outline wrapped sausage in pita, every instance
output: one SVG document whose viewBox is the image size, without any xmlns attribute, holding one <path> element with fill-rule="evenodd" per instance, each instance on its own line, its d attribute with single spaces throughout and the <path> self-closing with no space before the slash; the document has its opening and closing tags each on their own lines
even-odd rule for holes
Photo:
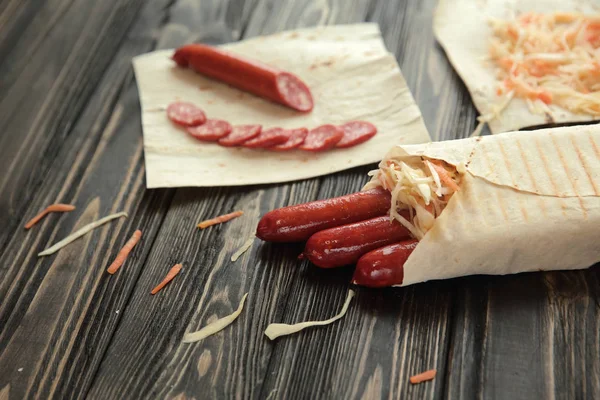
<svg viewBox="0 0 600 400">
<path fill-rule="evenodd" d="M 547 129 L 530 132 L 512 132 L 499 135 L 417 145 L 396 146 L 387 154 L 365 189 L 382 186 L 392 192 L 391 217 L 406 226 L 419 241 L 404 265 L 402 286 L 435 279 L 443 279 L 476 274 L 500 275 L 530 271 L 581 269 L 600 261 L 600 148 L 600 126 L 585 126 Z M 401 210 L 409 210 L 411 218 L 402 218 Z"/>
</svg>

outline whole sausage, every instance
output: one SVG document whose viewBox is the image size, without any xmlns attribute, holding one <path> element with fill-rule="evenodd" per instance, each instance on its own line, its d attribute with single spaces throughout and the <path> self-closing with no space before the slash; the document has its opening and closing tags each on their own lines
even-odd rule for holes
<svg viewBox="0 0 600 400">
<path fill-rule="evenodd" d="M 419 241 L 411 239 L 383 247 L 372 251 L 364 255 L 358 260 L 352 280 L 353 284 L 375 288 L 384 287 L 403 284 L 404 264 L 417 245 Z"/>
<path fill-rule="evenodd" d="M 313 101 L 311 93 L 307 85 L 299 78 L 292 74 L 252 60 L 246 59 L 227 51 L 213 47 L 200 44 L 190 44 L 177 49 L 173 56 L 173 60 L 181 67 L 189 66 L 197 72 L 235 87 L 289 107 L 302 112 L 310 112 L 313 107 Z"/>
<path fill-rule="evenodd" d="M 353 264 L 363 255 L 373 250 L 408 238 L 410 234 L 408 230 L 396 220 L 391 221 L 388 215 L 324 230 L 316 233 L 308 239 L 303 255 L 314 264 L 323 268 L 330 268 Z"/>
<path fill-rule="evenodd" d="M 318 231 L 387 214 L 391 203 L 391 197 L 389 192 L 381 188 L 377 188 L 370 190 L 351 194 L 335 198 L 310 202 L 302 204 L 280 208 L 269 212 L 262 217 L 257 228 L 256 236 L 262 240 L 276 242 L 297 242 L 304 241 Z"/>
</svg>

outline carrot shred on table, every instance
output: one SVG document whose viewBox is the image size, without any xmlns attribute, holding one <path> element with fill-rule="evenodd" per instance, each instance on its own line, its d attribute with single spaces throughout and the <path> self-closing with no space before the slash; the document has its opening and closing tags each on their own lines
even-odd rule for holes
<svg viewBox="0 0 600 400">
<path fill-rule="evenodd" d="M 151 292 L 152 295 L 156 294 L 159 291 L 163 288 L 180 272 L 182 268 L 182 264 L 175 264 L 167 274 L 161 283 L 158 284 Z"/>
<path fill-rule="evenodd" d="M 437 369 L 431 369 L 410 377 L 409 379 L 412 384 L 416 384 L 420 383 L 434 379 L 437 373 Z"/>
<path fill-rule="evenodd" d="M 141 239 L 142 233 L 140 230 L 136 230 L 131 237 L 121 249 L 112 263 L 108 268 L 107 271 L 110 274 L 114 274 L 122 266 L 125 261 L 127 257 L 134 247 L 139 241 Z"/>
<path fill-rule="evenodd" d="M 204 229 L 211 226 L 229 221 L 242 215 L 243 215 L 243 211 L 234 211 L 234 212 L 203 221 L 198 224 L 197 227 L 201 229 Z"/>
<path fill-rule="evenodd" d="M 43 218 L 48 214 L 52 212 L 67 212 L 75 210 L 75 206 L 67 204 L 62 204 L 58 203 L 56 204 L 52 204 L 47 207 L 41 212 L 33 218 L 25 225 L 25 229 L 29 229 Z"/>
</svg>

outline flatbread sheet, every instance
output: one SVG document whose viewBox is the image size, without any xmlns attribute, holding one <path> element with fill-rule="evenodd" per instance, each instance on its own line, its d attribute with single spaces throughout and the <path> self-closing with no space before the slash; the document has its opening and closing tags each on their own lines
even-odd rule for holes
<svg viewBox="0 0 600 400">
<path fill-rule="evenodd" d="M 244 56 L 259 60 L 296 74 L 308 84 L 316 101 L 313 111 L 305 115 L 204 77 L 188 69 L 177 68 L 170 58 L 174 50 L 159 51 L 136 57 L 133 62 L 141 101 L 147 187 L 228 186 L 285 182 L 315 177 L 362 165 L 378 162 L 393 144 L 423 143 L 431 140 L 420 114 L 393 55 L 387 52 L 376 24 L 356 24 L 296 30 L 230 44 L 222 47 Z M 189 101 L 201 107 L 209 117 L 227 120 L 233 125 L 260 123 L 264 129 L 277 126 L 287 128 L 305 127 L 309 129 L 325 123 L 339 124 L 353 120 L 367 120 L 376 125 L 379 131 L 372 139 L 353 148 L 314 153 L 297 150 L 286 153 L 240 148 L 228 148 L 195 140 L 168 120 L 165 109 L 173 101 Z"/>
<path fill-rule="evenodd" d="M 488 60 L 489 52 L 489 41 L 493 34 L 488 22 L 490 18 L 511 19 L 516 15 L 526 12 L 549 13 L 564 11 L 576 11 L 588 14 L 600 14 L 600 3 L 595 0 L 440 0 L 434 16 L 434 32 L 437 40 L 444 49 L 449 60 L 469 91 L 475 106 L 482 115 L 490 113 L 493 105 L 498 103 L 499 98 L 496 94 L 497 82 L 492 62 Z M 528 127 L 558 123 L 567 123 L 598 120 L 600 117 L 587 114 L 575 114 L 561 107 L 550 105 L 550 114 L 532 114 L 524 100 L 514 98 L 500 116 L 488 124 L 492 133 L 506 132 Z"/>
<path fill-rule="evenodd" d="M 477 274 L 500 275 L 531 271 L 580 269 L 589 267 L 600 260 L 600 151 L 600 125 L 581 125 L 572 127 L 546 129 L 529 132 L 514 132 L 482 137 L 418 145 L 400 146 L 391 149 L 382 162 L 422 156 L 444 160 L 453 165 L 467 167 L 461 183 L 461 190 L 453 195 L 445 209 L 419 243 L 405 264 L 403 286 L 425 281 Z"/>
</svg>

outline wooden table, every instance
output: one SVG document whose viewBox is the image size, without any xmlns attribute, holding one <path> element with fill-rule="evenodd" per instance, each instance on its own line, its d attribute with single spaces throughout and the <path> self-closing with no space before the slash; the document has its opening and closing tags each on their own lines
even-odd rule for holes
<svg viewBox="0 0 600 400">
<path fill-rule="evenodd" d="M 243 0 L 219 1 L 181 0 L 5 0 L 0 3 L 0 297 L 0 399 L 49 398 L 133 399 L 142 398 L 250 398 L 254 399 L 441 398 L 531 399 L 600 398 L 599 268 L 575 272 L 536 273 L 502 277 L 474 277 L 422 284 L 402 289 L 360 290 L 343 321 L 271 342 L 262 334 L 268 323 L 327 318 L 337 313 L 346 296 L 351 270 L 322 271 L 295 259 L 302 247 L 260 244 L 234 264 L 228 260 L 235 247 L 252 233 L 259 216 L 273 208 L 357 191 L 364 184 L 369 166 L 321 178 L 288 184 L 236 188 L 145 190 L 139 102 L 131 66 L 132 56 L 193 41 L 221 43 L 297 27 L 365 21 L 379 22 L 389 49 L 395 53 L 434 140 L 464 137 L 473 130 L 477 114 L 464 87 L 433 38 L 431 26 L 435 0 Z M 36 253 L 84 224 L 118 210 L 128 210 L 130 217 L 100 228 L 51 257 L 37 258 Z M 234 325 L 199 344 L 181 344 L 183 333 L 231 312 L 245 292 L 250 293 L 245 311 Z M 110 277 L 103 270 L 136 227 L 144 232 L 143 240 L 118 274 Z M 193 227 L 198 220 L 236 209 L 246 210 L 243 229 L 224 225 L 200 232 Z M 29 231 L 22 229 L 25 222 L 48 204 L 58 201 L 76 204 L 77 210 L 65 216 L 52 215 Z M 175 262 L 184 262 L 184 272 L 154 298 L 148 292 Z M 432 382 L 411 386 L 408 376 L 435 367 L 439 376 Z"/>
</svg>

